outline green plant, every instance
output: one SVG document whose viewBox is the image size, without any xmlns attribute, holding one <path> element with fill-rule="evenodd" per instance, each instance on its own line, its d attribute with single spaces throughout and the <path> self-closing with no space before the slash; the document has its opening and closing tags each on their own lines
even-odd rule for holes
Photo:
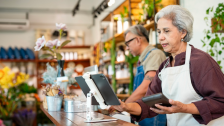
<svg viewBox="0 0 224 126">
<path fill-rule="evenodd" d="M 114 71 L 116 71 L 115 67 L 116 53 L 115 39 L 114 37 L 111 43 L 112 43 L 111 46 L 112 44 L 111 51 L 111 64 L 113 72 L 112 79 L 112 86 L 115 93 L 117 91 L 116 84 L 116 72 Z"/>
<path fill-rule="evenodd" d="M 124 6 L 124 12 L 120 12 L 121 17 L 122 21 L 123 22 L 125 21 L 123 20 L 127 17 L 128 17 L 129 12 L 126 6 Z"/>
<path fill-rule="evenodd" d="M 143 6 L 142 4 L 142 8 L 145 14 L 146 13 L 147 13 L 148 19 L 152 18 L 155 12 L 154 11 L 154 0 L 142 0 Z M 163 0 L 155 0 L 155 6 L 158 7 L 164 7 L 160 4 L 159 3 Z"/>
<path fill-rule="evenodd" d="M 206 11 L 207 16 L 204 18 L 204 22 L 205 20 L 207 26 L 209 26 L 209 29 L 205 29 L 204 31 L 205 37 L 201 40 L 203 44 L 203 47 L 207 47 L 207 53 L 211 55 L 217 62 L 220 66 L 221 70 L 222 68 L 221 63 L 224 59 L 222 55 L 222 53 L 224 49 L 224 37 L 222 33 L 219 31 L 223 31 L 224 29 L 223 25 L 224 27 L 224 3 L 219 3 L 215 10 L 214 11 L 213 7 L 209 7 Z M 210 25 L 209 19 L 211 19 L 212 23 Z M 209 17 L 209 15 L 212 15 L 212 17 Z M 211 29 L 212 27 L 213 31 Z"/>
<path fill-rule="evenodd" d="M 125 61 L 128 62 L 130 75 L 130 79 L 129 90 L 129 94 L 131 94 L 133 90 L 134 78 L 133 69 L 133 65 L 138 61 L 139 57 L 139 56 L 134 57 L 131 53 L 127 56 L 126 54 L 125 56 Z"/>
<path fill-rule="evenodd" d="M 13 114 L 13 113 L 16 109 L 18 104 L 21 100 L 21 95 L 19 91 L 19 90 L 14 87 L 13 88 L 9 88 L 7 92 L 5 92 L 5 90 L 1 88 L 0 89 L 0 118 L 4 120 L 8 120 L 12 118 Z"/>
<path fill-rule="evenodd" d="M 17 87 L 20 91 L 20 93 L 24 94 L 27 93 L 37 93 L 37 89 L 33 86 L 29 86 L 27 83 L 23 83 Z"/>
</svg>

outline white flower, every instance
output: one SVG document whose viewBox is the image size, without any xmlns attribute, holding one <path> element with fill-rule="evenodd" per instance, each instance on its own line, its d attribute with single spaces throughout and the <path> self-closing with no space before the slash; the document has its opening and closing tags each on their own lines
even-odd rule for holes
<svg viewBox="0 0 224 126">
<path fill-rule="evenodd" d="M 47 42 L 46 45 L 47 47 L 52 48 L 54 47 L 52 46 L 54 46 L 52 41 L 51 40 Z"/>
<path fill-rule="evenodd" d="M 52 41 L 53 45 L 57 47 L 61 45 L 59 40 L 58 39 L 54 39 L 56 40 Z"/>
<path fill-rule="evenodd" d="M 54 41 L 50 40 L 46 43 L 46 45 L 47 47 L 52 48 L 55 46 L 57 47 L 60 46 L 60 41 L 57 39 L 53 40 Z"/>
<path fill-rule="evenodd" d="M 46 41 L 44 36 L 41 37 L 43 38 L 38 38 L 36 42 L 36 46 L 34 47 L 35 51 L 39 51 L 44 45 Z"/>
<path fill-rule="evenodd" d="M 68 29 L 66 28 L 66 24 L 60 23 L 61 24 L 56 23 L 56 27 L 58 30 L 62 30 L 60 29 L 64 30 Z"/>
</svg>

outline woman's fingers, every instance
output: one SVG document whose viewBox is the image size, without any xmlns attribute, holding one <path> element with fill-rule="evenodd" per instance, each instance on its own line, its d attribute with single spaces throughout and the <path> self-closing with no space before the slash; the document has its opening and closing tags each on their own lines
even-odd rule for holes
<svg viewBox="0 0 224 126">
<path fill-rule="evenodd" d="M 166 112 L 162 110 L 154 108 L 151 107 L 150 109 L 156 113 L 161 114 L 166 114 Z"/>
</svg>

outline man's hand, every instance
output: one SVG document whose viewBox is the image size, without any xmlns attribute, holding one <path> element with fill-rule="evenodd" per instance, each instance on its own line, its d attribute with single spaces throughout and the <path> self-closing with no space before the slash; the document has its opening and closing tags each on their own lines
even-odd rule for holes
<svg viewBox="0 0 224 126">
<path fill-rule="evenodd" d="M 112 105 L 108 110 L 109 114 L 110 114 L 116 110 Z"/>
<path fill-rule="evenodd" d="M 188 105 L 189 104 L 184 104 L 178 101 L 176 101 L 169 99 L 169 103 L 173 106 L 169 107 L 167 107 L 159 105 L 160 104 L 155 104 L 155 106 L 159 109 L 153 108 L 149 108 L 156 113 L 161 114 L 165 114 L 180 113 L 187 113 Z"/>
</svg>

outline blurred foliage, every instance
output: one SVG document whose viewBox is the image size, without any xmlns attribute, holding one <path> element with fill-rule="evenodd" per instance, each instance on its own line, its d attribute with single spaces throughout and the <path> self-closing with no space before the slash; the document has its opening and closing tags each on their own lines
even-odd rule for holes
<svg viewBox="0 0 224 126">
<path fill-rule="evenodd" d="M 2 88 L 0 86 L 0 118 L 4 120 L 8 120 L 12 118 L 13 114 L 13 113 L 16 109 L 18 104 L 21 100 L 21 94 L 18 89 L 14 88 L 9 88 L 8 91 L 6 91 Z"/>
<path fill-rule="evenodd" d="M 130 78 L 129 90 L 129 94 L 131 94 L 133 90 L 134 81 L 134 77 L 133 68 L 134 64 L 138 61 L 139 57 L 140 56 L 136 56 L 134 57 L 130 52 L 129 55 L 125 55 L 125 61 L 128 62 L 129 66 Z"/>
<path fill-rule="evenodd" d="M 205 35 L 203 39 L 200 41 L 203 43 L 203 47 L 206 47 L 207 49 L 207 53 L 211 55 L 216 61 L 219 65 L 222 70 L 222 68 L 221 63 L 224 58 L 222 55 L 222 53 L 224 50 L 224 38 L 223 34 L 224 28 L 224 3 L 219 3 L 215 10 L 213 7 L 209 7 L 206 11 L 207 16 L 204 19 L 205 22 L 208 27 L 209 25 L 209 29 L 204 29 L 204 33 Z M 213 17 L 209 17 L 209 15 L 211 16 Z M 212 21 L 211 23 L 209 22 Z"/>
</svg>

